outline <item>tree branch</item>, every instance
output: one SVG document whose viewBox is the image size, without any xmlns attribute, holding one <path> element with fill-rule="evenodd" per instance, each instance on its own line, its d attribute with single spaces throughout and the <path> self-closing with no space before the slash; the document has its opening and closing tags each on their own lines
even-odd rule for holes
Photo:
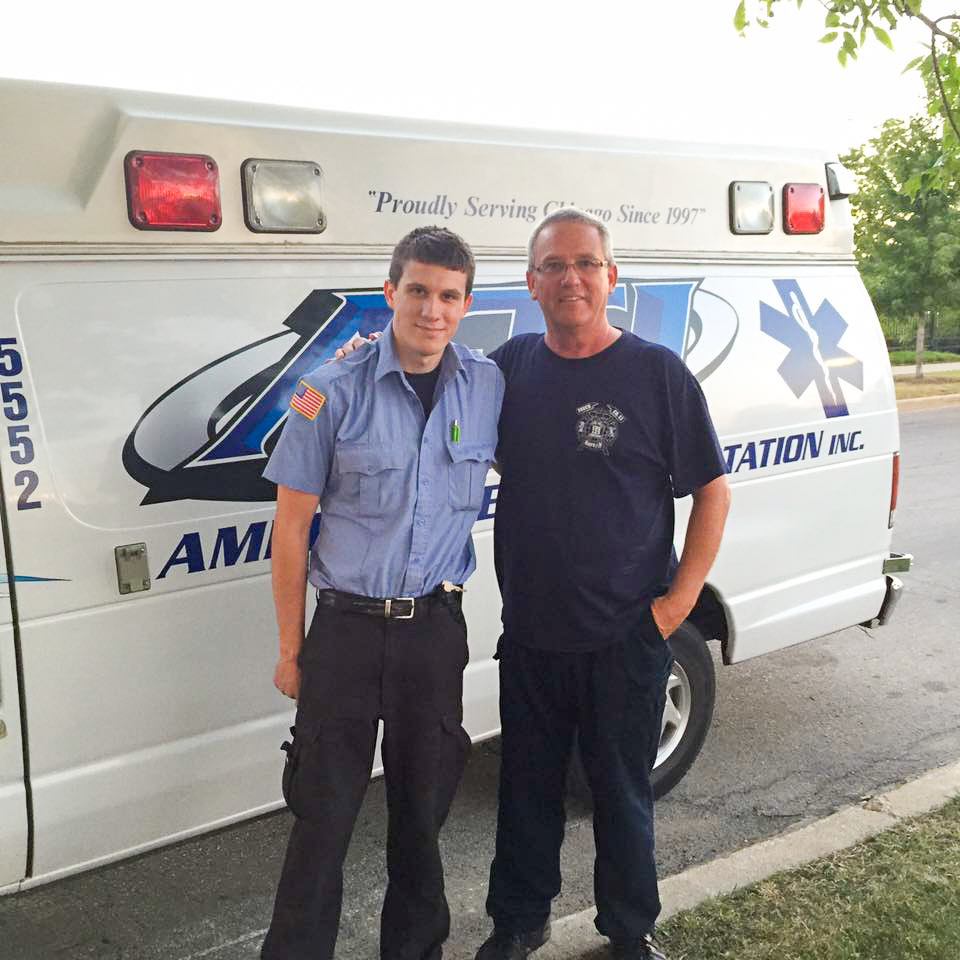
<svg viewBox="0 0 960 960">
<path fill-rule="evenodd" d="M 919 12 L 914 13 L 907 8 L 906 15 L 918 19 L 930 29 L 933 37 L 941 37 L 945 39 L 957 49 L 960 50 L 960 37 L 946 31 L 939 27 L 939 23 L 943 21 L 960 19 L 959 15 L 947 15 L 934 20 Z"/>
<path fill-rule="evenodd" d="M 940 17 L 934 20 L 917 10 L 913 10 L 908 0 L 891 0 L 893 7 L 899 15 L 917 19 L 930 29 L 933 35 L 942 37 L 950 42 L 955 48 L 960 49 L 960 38 L 940 28 L 939 24 L 943 21 L 960 19 L 959 15 L 953 14 Z"/>
<path fill-rule="evenodd" d="M 945 111 L 945 115 L 958 141 L 960 141 L 960 130 L 953 115 L 943 82 L 938 61 L 938 55 L 936 49 L 936 35 L 931 37 L 931 57 L 933 69 L 940 95 L 941 102 Z"/>
</svg>

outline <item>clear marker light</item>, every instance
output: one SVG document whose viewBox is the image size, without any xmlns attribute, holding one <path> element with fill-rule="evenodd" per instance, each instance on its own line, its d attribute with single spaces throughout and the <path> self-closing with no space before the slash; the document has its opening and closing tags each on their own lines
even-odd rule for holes
<svg viewBox="0 0 960 960">
<path fill-rule="evenodd" d="M 768 181 L 735 181 L 730 184 L 729 195 L 730 229 L 734 234 L 769 234 L 774 228 L 774 189 Z"/>
<path fill-rule="evenodd" d="M 250 230 L 259 233 L 320 233 L 326 228 L 326 219 L 322 209 L 322 171 L 318 164 L 309 161 L 276 160 L 252 158 L 242 164 L 243 201 L 245 222 Z"/>
</svg>

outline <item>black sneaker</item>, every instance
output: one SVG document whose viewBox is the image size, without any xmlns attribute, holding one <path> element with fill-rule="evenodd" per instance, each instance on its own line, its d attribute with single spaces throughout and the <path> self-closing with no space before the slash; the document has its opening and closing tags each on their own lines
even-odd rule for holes
<svg viewBox="0 0 960 960">
<path fill-rule="evenodd" d="M 522 960 L 549 940 L 551 931 L 549 921 L 541 927 L 521 933 L 511 933 L 495 928 L 492 934 L 479 948 L 475 960 Z"/>
<path fill-rule="evenodd" d="M 613 960 L 669 960 L 655 943 L 649 934 L 641 938 L 625 940 L 611 940 L 610 951 Z"/>
</svg>

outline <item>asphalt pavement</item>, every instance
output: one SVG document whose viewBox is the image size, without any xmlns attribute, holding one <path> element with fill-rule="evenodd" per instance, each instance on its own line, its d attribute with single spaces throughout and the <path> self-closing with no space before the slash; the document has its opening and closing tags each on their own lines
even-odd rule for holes
<svg viewBox="0 0 960 960">
<path fill-rule="evenodd" d="M 960 525 L 955 492 L 960 463 L 960 406 L 901 414 L 902 486 L 893 548 L 917 557 L 893 623 L 873 631 L 855 628 L 731 667 L 719 666 L 716 718 L 701 757 L 685 780 L 657 806 L 658 858 L 662 877 L 678 875 L 831 815 L 861 798 L 960 758 L 960 700 L 954 693 L 960 670 L 960 646 L 954 642 L 960 605 L 958 594 Z M 156 960 L 250 960 L 258 955 L 291 818 L 283 811 L 130 860 L 0 900 L 0 955 L 6 960 Z M 489 927 L 483 909 L 495 817 L 498 742 L 475 746 L 443 838 L 453 928 L 447 957 L 470 958 Z M 384 801 L 382 781 L 374 781 L 368 790 L 347 861 L 345 905 L 337 956 L 349 960 L 377 955 L 378 914 L 383 892 Z M 588 809 L 574 801 L 570 803 L 563 857 L 564 889 L 555 903 L 555 918 L 579 915 L 592 904 L 593 839 Z M 844 520 L 827 503 L 824 516 L 833 523 Z"/>
</svg>

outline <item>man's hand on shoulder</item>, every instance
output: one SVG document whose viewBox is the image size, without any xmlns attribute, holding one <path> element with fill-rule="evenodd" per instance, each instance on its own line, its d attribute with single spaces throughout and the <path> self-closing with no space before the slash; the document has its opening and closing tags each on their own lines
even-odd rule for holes
<svg viewBox="0 0 960 960">
<path fill-rule="evenodd" d="M 366 338 L 362 337 L 357 333 L 345 344 L 336 350 L 333 358 L 329 359 L 328 363 L 344 359 L 357 349 L 363 344 L 370 342 L 376 342 L 381 335 L 381 332 L 374 331 Z"/>
<path fill-rule="evenodd" d="M 295 700 L 299 698 L 301 675 L 296 658 L 290 659 L 279 657 L 275 669 L 274 684 L 277 689 L 286 696 Z"/>
</svg>

